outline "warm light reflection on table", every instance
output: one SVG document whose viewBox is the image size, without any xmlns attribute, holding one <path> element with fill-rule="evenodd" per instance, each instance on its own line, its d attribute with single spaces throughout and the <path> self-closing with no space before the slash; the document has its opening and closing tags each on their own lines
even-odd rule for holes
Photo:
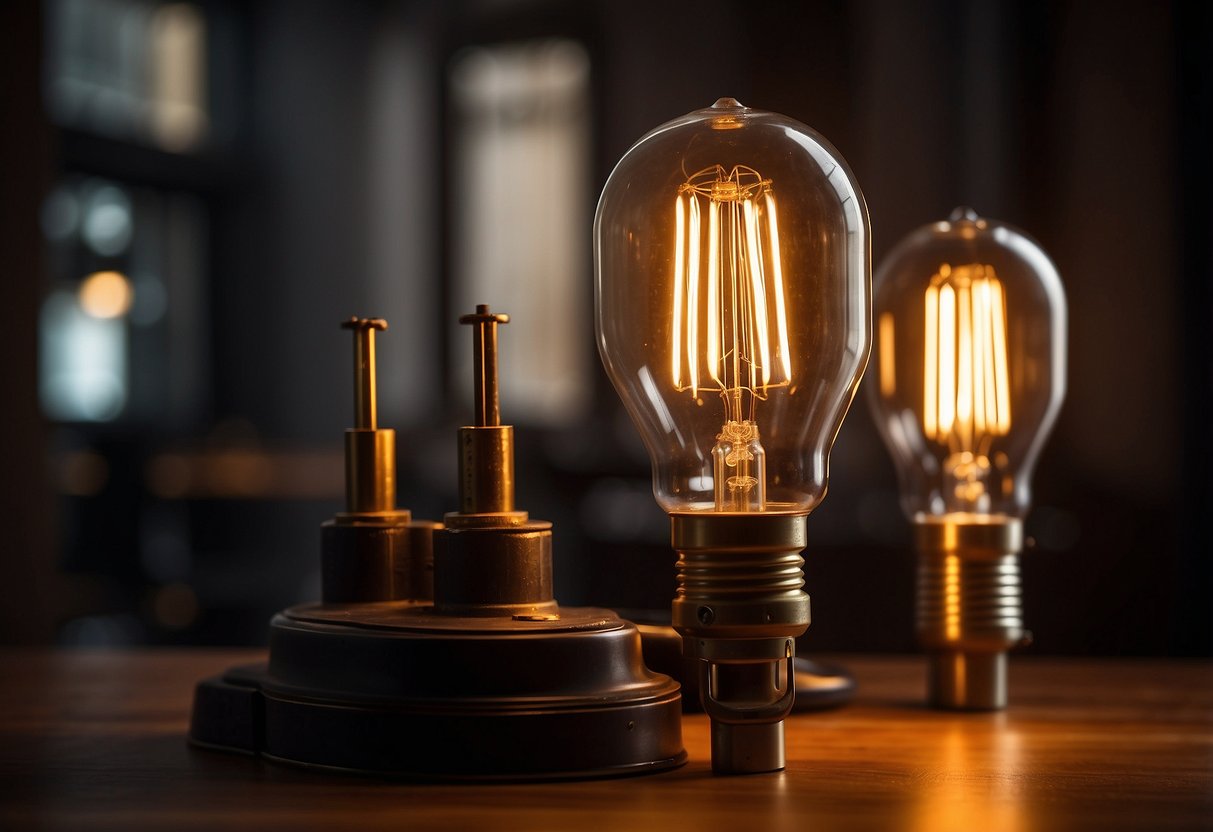
<svg viewBox="0 0 1213 832">
<path fill-rule="evenodd" d="M 1192 661 L 1120 661 L 1014 660 L 1010 709 L 1003 713 L 945 713 L 922 707 L 923 662 L 916 658 L 844 658 L 859 680 L 858 701 L 839 710 L 796 714 L 788 720 L 788 770 L 782 774 L 721 778 L 710 774 L 707 718 L 696 714 L 685 719 L 684 738 L 692 761 L 672 773 L 619 780 L 503 785 L 440 785 L 397 783 L 313 773 L 247 758 L 188 749 L 184 739 L 192 686 L 200 677 L 261 656 L 254 652 L 183 651 L 28 653 L 0 651 L 0 828 L 263 829 L 635 830 L 738 830 L 742 832 L 828 832 L 832 830 L 911 830 L 915 832 L 1034 832 L 1053 829 L 1146 830 L 1213 828 L 1213 663 Z"/>
<path fill-rule="evenodd" d="M 988 715 L 985 725 L 965 725 L 962 718 L 929 739 L 924 749 L 929 757 L 938 761 L 938 768 L 921 789 L 920 803 L 916 806 L 913 829 L 925 832 L 956 832 L 981 829 L 990 832 L 1017 832 L 1026 828 L 1021 801 L 1020 780 L 1024 774 L 1021 764 L 1021 738 L 1014 729 L 1008 727 L 1005 713 Z"/>
</svg>

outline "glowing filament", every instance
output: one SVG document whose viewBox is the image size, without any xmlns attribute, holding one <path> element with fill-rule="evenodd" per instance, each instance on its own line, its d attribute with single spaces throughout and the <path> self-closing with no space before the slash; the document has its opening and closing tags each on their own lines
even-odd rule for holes
<svg viewBox="0 0 1213 832">
<path fill-rule="evenodd" d="M 880 391 L 883 396 L 892 396 L 896 389 L 894 343 L 895 325 L 892 313 L 886 312 L 880 315 L 879 323 Z"/>
<path fill-rule="evenodd" d="M 770 389 L 789 385 L 792 372 L 786 302 L 775 201 L 770 182 L 750 167 L 738 166 L 728 170 L 719 165 L 694 174 L 679 188 L 676 198 L 670 368 L 674 387 L 697 398 L 701 390 L 719 391 L 725 411 L 716 445 L 712 451 L 716 509 L 720 511 L 765 511 L 765 456 L 754 414 L 755 400 L 765 400 Z M 706 212 L 706 230 L 699 219 Z"/>
<path fill-rule="evenodd" d="M 953 446 L 953 450 L 983 453 L 990 438 L 1007 434 L 1011 424 L 1004 292 L 991 266 L 976 265 L 953 267 L 943 264 L 925 292 L 925 329 L 923 411 L 924 432 L 928 438 Z"/>
<path fill-rule="evenodd" d="M 671 329 L 671 371 L 675 389 L 697 396 L 700 390 L 743 390 L 761 400 L 771 388 L 788 385 L 792 371 L 777 217 L 771 183 L 750 167 L 738 166 L 729 171 L 718 165 L 695 174 L 680 187 L 676 198 L 673 318 Z M 698 216 L 707 211 L 707 228 L 703 230 Z"/>
</svg>

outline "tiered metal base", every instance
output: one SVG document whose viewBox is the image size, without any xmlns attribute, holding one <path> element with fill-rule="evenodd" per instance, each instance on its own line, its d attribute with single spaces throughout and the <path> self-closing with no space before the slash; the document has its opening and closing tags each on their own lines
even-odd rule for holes
<svg viewBox="0 0 1213 832">
<path fill-rule="evenodd" d="M 680 723 L 681 701 L 678 683 L 644 667 L 638 630 L 607 609 L 562 608 L 555 622 L 438 615 L 430 607 L 402 602 L 376 604 L 299 606 L 278 614 L 271 624 L 270 663 L 235 669 L 197 685 L 190 739 L 197 745 L 258 754 L 277 761 L 393 777 L 447 780 L 504 780 L 623 776 L 674 768 L 685 762 Z"/>
</svg>

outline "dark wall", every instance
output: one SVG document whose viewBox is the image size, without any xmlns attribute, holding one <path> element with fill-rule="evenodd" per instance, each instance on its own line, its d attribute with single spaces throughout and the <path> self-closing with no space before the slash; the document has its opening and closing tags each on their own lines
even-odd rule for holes
<svg viewBox="0 0 1213 832">
<path fill-rule="evenodd" d="M 0 31 L 25 48 L 0 50 L 0 142 L 0 157 L 3 161 L 3 184 L 0 188 L 0 250 L 4 251 L 8 279 L 0 312 L 0 459 L 4 460 L 0 477 L 0 514 L 4 527 L 0 551 L 0 606 L 0 634 L 19 641 L 45 641 L 53 636 L 54 614 L 62 589 L 54 579 L 53 555 L 56 541 L 50 516 L 52 498 L 46 485 L 48 464 L 45 458 L 47 431 L 37 406 L 35 356 L 37 340 L 36 310 L 41 298 L 42 252 L 37 210 L 50 178 L 51 133 L 40 115 L 38 69 L 41 17 L 35 4 L 6 4 L 0 12 Z"/>
<path fill-rule="evenodd" d="M 336 446 L 347 419 L 347 355 L 334 320 L 368 306 L 395 322 L 383 346 L 401 376 L 426 382 L 389 392 L 385 415 L 437 450 L 401 462 L 401 501 L 421 516 L 437 516 L 454 501 L 448 437 L 463 416 L 449 387 L 446 331 L 457 312 L 446 307 L 451 240 L 444 66 L 466 45 L 563 34 L 585 42 L 593 63 L 594 193 L 631 142 L 660 123 L 726 95 L 802 120 L 829 138 L 848 160 L 869 202 L 876 263 L 904 234 L 965 204 L 1029 231 L 1057 263 L 1070 300 L 1068 399 L 1035 477 L 1032 550 L 1024 556 L 1026 617 L 1040 653 L 1208 654 L 1213 650 L 1210 557 L 1210 305 L 1210 15 L 1200 3 L 890 2 L 551 2 L 308 2 L 217 4 L 231 20 L 232 138 L 211 200 L 212 426 L 267 446 Z M 596 405 L 584 423 L 558 432 L 520 427 L 520 497 L 533 515 L 557 521 L 557 585 L 562 602 L 662 607 L 673 589 L 664 518 L 647 494 L 647 462 L 604 376 L 595 369 Z M 834 448 L 829 496 L 811 519 L 806 571 L 815 610 L 808 649 L 911 650 L 913 561 L 891 466 L 860 395 Z M 336 508 L 335 498 L 193 505 L 188 526 L 202 615 L 185 631 L 142 631 L 150 641 L 260 641 L 264 615 L 315 590 L 315 527 Z M 27 284 L 3 310 L 5 400 L 15 402 L 3 425 L 21 434 L 23 453 L 42 447 L 30 355 L 38 293 Z M 44 173 L 20 178 L 16 252 L 29 276 L 40 268 L 30 212 L 62 164 L 49 142 L 22 167 Z M 54 137 L 31 90 L 37 54 L 14 49 L 17 71 L 5 73 L 24 138 Z M 28 489 L 12 465 L 0 474 L 13 516 L 46 517 L 50 490 Z M 47 528 L 4 554 L 12 574 L 60 559 Z M 598 521 L 604 493 L 635 516 L 627 536 Z M 61 621 L 82 612 L 75 597 L 58 591 L 47 603 Z M 5 589 L 5 609 L 29 608 L 18 578 Z M 17 164 L 5 154 L 5 183 Z M 593 310 L 582 309 L 589 339 Z"/>
</svg>

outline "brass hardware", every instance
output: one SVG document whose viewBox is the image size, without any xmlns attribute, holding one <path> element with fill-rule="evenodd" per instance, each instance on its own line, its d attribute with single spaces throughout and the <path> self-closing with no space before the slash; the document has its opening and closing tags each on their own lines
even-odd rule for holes
<svg viewBox="0 0 1213 832">
<path fill-rule="evenodd" d="M 459 430 L 459 449 L 460 515 L 503 515 L 502 521 L 509 523 L 508 515 L 521 514 L 516 523 L 526 519 L 526 514 L 514 511 L 515 488 L 513 427 L 508 425 L 464 427 Z"/>
<path fill-rule="evenodd" d="M 450 513 L 444 518 L 447 526 L 455 528 L 521 526 L 527 522 L 528 513 L 514 510 L 515 481 L 513 427 L 501 424 L 497 370 L 497 325 L 508 323 L 509 315 L 491 312 L 488 305 L 477 305 L 475 313 L 461 316 L 459 322 L 473 327 L 474 385 L 475 412 L 473 425 L 461 428 L 458 435 L 459 511 Z"/>
<path fill-rule="evenodd" d="M 351 522 L 364 515 L 387 515 L 395 512 L 395 431 L 376 429 L 372 430 L 350 429 L 345 432 L 346 494 L 347 505 L 344 519 Z"/>
<path fill-rule="evenodd" d="M 678 587 L 672 610 L 674 628 L 683 636 L 683 656 L 699 660 L 700 697 L 712 721 L 712 768 L 719 773 L 751 773 L 780 770 L 784 767 L 784 719 L 793 707 L 795 690 L 791 666 L 795 653 L 795 637 L 805 632 L 810 622 L 809 596 L 804 592 L 801 551 L 807 543 L 805 514 L 772 512 L 756 513 L 689 512 L 672 514 L 672 545 L 678 553 L 677 573 Z"/>
<path fill-rule="evenodd" d="M 558 606 L 553 594 L 552 537 L 551 522 L 531 521 L 518 526 L 500 526 L 493 528 L 448 528 L 436 537 L 434 584 L 435 611 L 445 614 L 472 617 L 490 617 L 524 615 L 558 615 Z"/>
<path fill-rule="evenodd" d="M 355 426 L 345 432 L 346 489 L 347 515 L 395 514 L 395 430 L 377 428 L 376 368 L 375 363 L 375 331 L 386 331 L 388 323 L 384 319 L 352 317 L 341 324 L 341 328 L 354 331 L 354 404 Z"/>
<path fill-rule="evenodd" d="M 341 323 L 341 328 L 354 331 L 355 428 L 373 430 L 377 428 L 375 349 L 374 332 L 387 330 L 387 320 L 376 318 L 359 318 L 355 316 Z"/>
<path fill-rule="evenodd" d="M 387 324 L 355 318 L 356 427 L 347 433 L 350 510 L 322 526 L 323 603 L 287 608 L 271 620 L 269 664 L 238 669 L 198 685 L 190 731 L 194 743 L 325 768 L 413 778 L 490 780 L 620 776 L 671 769 L 686 761 L 681 739 L 679 683 L 644 666 L 640 632 L 608 609 L 558 607 L 553 597 L 551 525 L 514 510 L 512 427 L 500 425 L 496 380 L 496 325 L 509 319 L 482 306 L 464 321 L 475 323 L 477 423 L 460 431 L 461 511 L 448 515 L 452 527 L 409 519 L 409 512 L 394 510 L 393 433 L 376 426 L 373 334 Z"/>
<path fill-rule="evenodd" d="M 996 710 L 1007 705 L 1007 651 L 1024 640 L 1018 556 L 1023 540 L 1021 521 L 1008 518 L 990 522 L 964 524 L 940 520 L 919 521 L 915 526 L 918 565 L 917 630 L 919 641 L 929 653 L 928 700 L 933 707 L 966 710 Z"/>
<path fill-rule="evenodd" d="M 446 529 L 436 540 L 434 583 L 435 610 L 442 614 L 472 617 L 559 616 L 552 585 L 552 535 L 550 522 L 528 520 L 528 512 L 516 510 L 514 503 L 515 480 L 513 426 L 501 424 L 497 372 L 497 325 L 509 322 L 509 315 L 491 312 L 489 306 L 481 304 L 474 313 L 459 317 L 460 324 L 472 325 L 473 335 L 475 412 L 473 425 L 459 429 L 459 510 L 444 515 Z"/>
<path fill-rule="evenodd" d="M 321 526 L 322 593 L 325 603 L 359 603 L 397 599 L 420 600 L 428 599 L 431 582 L 413 578 L 412 549 L 424 555 L 433 550 L 427 538 L 432 536 L 435 524 L 412 524 L 410 512 L 396 508 L 395 430 L 378 428 L 377 419 L 375 332 L 387 331 L 387 323 L 384 319 L 351 317 L 340 325 L 354 334 L 354 427 L 345 431 L 346 510 Z"/>
<path fill-rule="evenodd" d="M 474 390 L 477 427 L 496 426 L 500 424 L 497 365 L 497 325 L 509 322 L 509 315 L 491 313 L 487 304 L 477 305 L 475 313 L 459 317 L 459 324 L 473 325 L 473 352 L 475 385 Z"/>
</svg>

